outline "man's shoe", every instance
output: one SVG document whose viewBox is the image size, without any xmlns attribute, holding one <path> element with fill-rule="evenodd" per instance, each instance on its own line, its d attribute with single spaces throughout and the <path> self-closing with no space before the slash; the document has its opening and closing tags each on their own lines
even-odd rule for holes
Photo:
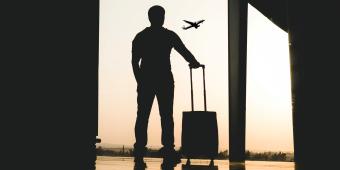
<svg viewBox="0 0 340 170">
<path fill-rule="evenodd" d="M 134 169 L 137 169 L 135 170 L 140 169 L 141 169 L 141 170 L 146 168 L 147 167 L 145 162 L 144 162 L 143 158 L 135 158 L 134 160 L 135 164 L 134 165 Z"/>
<path fill-rule="evenodd" d="M 169 155 L 164 157 L 163 159 L 163 163 L 162 165 L 166 166 L 170 166 L 171 168 L 171 166 L 175 167 L 177 164 L 181 163 L 181 158 L 180 154 L 179 154 L 176 152 L 173 153 Z"/>
<path fill-rule="evenodd" d="M 172 158 L 174 162 L 179 163 L 181 162 L 181 158 L 182 158 L 180 153 L 176 151 L 174 151 L 172 155 Z"/>
<path fill-rule="evenodd" d="M 161 165 L 162 170 L 173 170 L 175 166 L 181 162 L 181 161 L 180 159 L 170 158 L 163 158 L 163 161 Z"/>
<path fill-rule="evenodd" d="M 163 162 L 161 165 L 161 169 L 164 170 L 174 170 L 174 167 L 176 167 L 176 164 L 171 164 Z"/>
<path fill-rule="evenodd" d="M 179 159 L 174 159 L 170 158 L 172 159 L 166 158 L 164 159 L 163 160 L 163 164 L 167 165 L 171 165 L 175 166 L 180 163 L 181 163 L 181 160 Z"/>
</svg>

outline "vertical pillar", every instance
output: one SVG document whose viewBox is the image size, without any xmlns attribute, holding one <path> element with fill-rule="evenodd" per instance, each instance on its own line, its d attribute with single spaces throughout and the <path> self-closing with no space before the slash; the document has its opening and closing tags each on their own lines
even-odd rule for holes
<svg viewBox="0 0 340 170">
<path fill-rule="evenodd" d="M 294 147 L 295 163 L 299 169 L 333 169 L 338 166 L 338 156 L 334 156 L 335 153 L 339 153 L 339 130 L 340 126 L 338 117 L 339 113 L 340 79 L 339 72 L 340 72 L 338 59 L 339 53 L 339 46 L 337 42 L 339 39 L 339 30 L 338 21 L 339 11 L 335 2 L 324 3 L 305 0 L 298 1 L 288 0 L 288 21 L 290 57 L 291 66 L 292 86 L 293 125 L 294 135 Z"/>
<path fill-rule="evenodd" d="M 6 76 L 2 80 L 7 87 L 1 89 L 7 92 L 1 94 L 7 103 L 3 104 L 7 107 L 4 115 L 9 115 L 13 121 L 6 121 L 6 129 L 11 129 L 10 136 L 3 134 L 11 142 L 7 146 L 23 146 L 21 147 L 10 147 L 9 154 L 2 154 L 11 159 L 19 153 L 24 154 L 23 158 L 11 164 L 13 169 L 23 169 L 16 167 L 22 165 L 27 169 L 40 169 L 47 166 L 51 166 L 55 169 L 93 169 L 95 158 L 95 146 L 98 123 L 98 66 L 99 0 L 91 1 L 28 1 L 6 5 L 6 16 L 10 16 L 2 24 L 7 30 L 3 32 L 5 45 L 6 54 L 4 58 Z"/>
<path fill-rule="evenodd" d="M 228 67 L 229 71 L 229 143 L 230 161 L 237 162 L 245 162 L 245 125 L 246 91 L 246 65 L 247 43 L 247 9 L 248 1 L 244 0 L 228 0 L 228 33 L 229 63 Z"/>
</svg>

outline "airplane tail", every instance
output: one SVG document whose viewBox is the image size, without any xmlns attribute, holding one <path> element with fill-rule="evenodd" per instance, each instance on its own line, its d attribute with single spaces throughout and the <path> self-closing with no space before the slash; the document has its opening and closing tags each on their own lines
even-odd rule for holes
<svg viewBox="0 0 340 170">
<path fill-rule="evenodd" d="M 184 26 L 181 28 L 185 30 L 188 28 Z"/>
</svg>

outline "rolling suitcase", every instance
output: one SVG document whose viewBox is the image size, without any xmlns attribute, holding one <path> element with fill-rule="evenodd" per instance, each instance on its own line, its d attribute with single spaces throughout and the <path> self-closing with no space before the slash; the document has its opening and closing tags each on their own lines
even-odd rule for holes
<svg viewBox="0 0 340 170">
<path fill-rule="evenodd" d="M 191 111 L 183 111 L 182 127 L 181 150 L 183 156 L 187 158 L 187 165 L 190 165 L 190 158 L 207 158 L 211 159 L 210 165 L 213 166 L 214 164 L 213 160 L 215 159 L 218 153 L 218 129 L 217 125 L 216 112 L 211 111 L 207 111 L 206 101 L 205 78 L 205 66 L 201 65 L 203 73 L 204 101 L 204 111 L 194 111 L 193 91 L 192 74 L 192 68 L 190 68 L 191 93 Z"/>
</svg>

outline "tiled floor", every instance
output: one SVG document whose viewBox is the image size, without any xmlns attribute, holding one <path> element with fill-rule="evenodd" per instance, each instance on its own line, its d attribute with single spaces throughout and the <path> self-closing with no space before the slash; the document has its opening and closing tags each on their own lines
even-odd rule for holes
<svg viewBox="0 0 340 170">
<path fill-rule="evenodd" d="M 186 159 L 183 159 L 182 162 L 173 168 L 166 168 L 172 170 L 294 170 L 294 162 L 280 162 L 258 161 L 248 161 L 244 164 L 240 164 L 234 163 L 230 164 L 228 160 L 214 160 L 215 166 L 213 167 L 209 167 L 209 160 L 201 160 L 195 159 L 191 160 L 192 167 L 185 167 Z M 108 157 L 98 156 L 96 163 L 96 170 L 134 170 L 134 165 L 133 158 L 129 157 Z M 144 158 L 145 161 L 148 167 L 144 170 L 158 170 L 162 169 L 161 167 L 162 159 L 158 158 Z M 143 170 L 145 169 L 138 168 L 138 170 Z"/>
</svg>

